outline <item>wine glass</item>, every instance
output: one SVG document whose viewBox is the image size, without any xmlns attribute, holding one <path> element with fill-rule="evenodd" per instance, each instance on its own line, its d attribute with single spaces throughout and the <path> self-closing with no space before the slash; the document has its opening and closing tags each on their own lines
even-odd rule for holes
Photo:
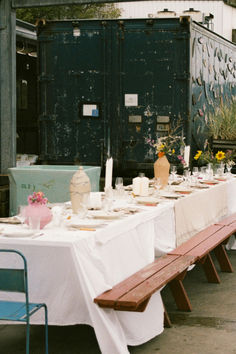
<svg viewBox="0 0 236 354">
<path fill-rule="evenodd" d="M 171 170 L 170 168 L 171 174 L 172 176 L 174 180 L 175 180 L 177 173 L 177 166 L 173 165 L 171 165 Z"/>
<path fill-rule="evenodd" d="M 119 199 L 120 198 L 123 196 L 124 189 L 123 184 L 123 178 L 121 177 L 116 177 L 115 184 L 116 195 Z"/>
<path fill-rule="evenodd" d="M 189 185 L 190 175 L 191 173 L 189 169 L 185 170 L 184 169 L 183 177 L 184 183 L 185 185 Z"/>
<path fill-rule="evenodd" d="M 119 189 L 123 188 L 123 178 L 121 177 L 116 177 L 115 184 L 115 189 L 119 190 Z"/>
<path fill-rule="evenodd" d="M 158 195 L 161 188 L 162 187 L 161 180 L 159 177 L 155 177 L 157 178 L 154 178 L 154 186 L 155 192 L 154 190 L 154 195 Z"/>
<path fill-rule="evenodd" d="M 228 163 L 226 163 L 227 174 L 228 172 L 229 176 L 231 173 L 232 165 Z"/>
</svg>

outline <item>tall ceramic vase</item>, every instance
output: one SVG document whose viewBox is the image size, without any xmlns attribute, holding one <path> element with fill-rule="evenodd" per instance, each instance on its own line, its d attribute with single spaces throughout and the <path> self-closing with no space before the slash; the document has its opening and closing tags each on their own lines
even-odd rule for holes
<svg viewBox="0 0 236 354">
<path fill-rule="evenodd" d="M 83 211 L 85 206 L 85 204 L 87 204 L 89 197 L 91 189 L 91 186 L 89 178 L 84 171 L 82 165 L 77 172 L 73 175 L 70 184 L 70 194 L 73 213 L 77 214 Z"/>
<path fill-rule="evenodd" d="M 162 188 L 164 188 L 168 183 L 169 174 L 170 166 L 168 160 L 165 155 L 161 157 L 160 157 L 155 161 L 154 166 L 154 177 L 160 179 Z"/>
</svg>

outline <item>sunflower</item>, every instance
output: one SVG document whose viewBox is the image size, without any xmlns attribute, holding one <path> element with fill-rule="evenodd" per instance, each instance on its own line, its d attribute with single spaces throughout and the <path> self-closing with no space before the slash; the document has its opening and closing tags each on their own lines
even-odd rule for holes
<svg viewBox="0 0 236 354">
<path fill-rule="evenodd" d="M 195 160 L 198 160 L 202 154 L 202 151 L 200 150 L 199 149 L 194 157 Z"/>
<path fill-rule="evenodd" d="M 220 161 L 224 159 L 225 157 L 225 153 L 222 151 L 218 151 L 216 155 L 215 156 L 218 161 Z"/>
</svg>

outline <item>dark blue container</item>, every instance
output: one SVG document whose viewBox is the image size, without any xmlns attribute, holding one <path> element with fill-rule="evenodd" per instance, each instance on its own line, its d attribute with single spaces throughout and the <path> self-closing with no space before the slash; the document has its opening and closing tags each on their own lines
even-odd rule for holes
<svg viewBox="0 0 236 354">
<path fill-rule="evenodd" d="M 113 156 L 115 169 L 130 174 L 139 170 L 152 170 L 153 162 L 156 158 L 154 152 L 146 142 L 147 138 L 154 139 L 167 134 L 170 128 L 178 126 L 178 131 L 186 137 L 186 143 L 192 145 L 192 151 L 202 148 L 208 136 L 206 125 L 209 112 L 222 102 L 232 100 L 236 95 L 236 45 L 221 37 L 187 17 L 164 19 L 88 20 L 47 22 L 38 26 L 39 71 L 41 158 L 42 162 L 70 164 L 78 162 L 84 165 L 103 165 L 107 156 Z"/>
</svg>

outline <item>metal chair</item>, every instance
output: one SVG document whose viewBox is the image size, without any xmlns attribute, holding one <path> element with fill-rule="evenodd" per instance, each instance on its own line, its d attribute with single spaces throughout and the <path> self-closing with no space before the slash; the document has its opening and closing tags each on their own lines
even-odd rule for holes
<svg viewBox="0 0 236 354">
<path fill-rule="evenodd" d="M 5 249 L 0 249 L 0 253 L 14 253 L 18 255 L 22 258 L 23 262 L 23 269 L 0 268 L 0 291 L 24 293 L 25 295 L 25 301 L 22 302 L 18 301 L 6 301 L 0 300 L 0 320 L 17 321 L 26 323 L 26 354 L 29 354 L 30 342 L 30 317 L 37 311 L 42 308 L 44 308 L 45 314 L 45 353 L 48 354 L 48 321 L 47 308 L 46 304 L 42 303 L 29 303 L 28 288 L 27 265 L 26 259 L 23 254 L 17 250 Z"/>
</svg>

